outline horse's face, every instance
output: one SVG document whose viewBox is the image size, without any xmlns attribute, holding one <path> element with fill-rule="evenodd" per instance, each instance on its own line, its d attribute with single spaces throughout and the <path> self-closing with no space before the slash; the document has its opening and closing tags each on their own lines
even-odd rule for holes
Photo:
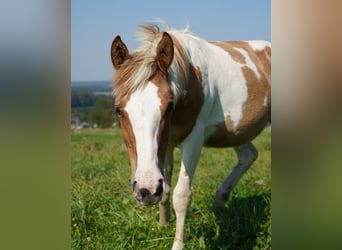
<svg viewBox="0 0 342 250">
<path fill-rule="evenodd" d="M 152 74 L 147 81 L 143 88 L 139 88 L 124 95 L 117 94 L 121 86 L 115 86 L 115 109 L 120 121 L 122 131 L 125 142 L 128 149 L 130 161 L 132 169 L 132 188 L 134 197 L 143 205 L 150 205 L 159 202 L 164 192 L 169 188 L 165 180 L 163 172 L 163 165 L 167 147 L 167 143 L 170 123 L 170 119 L 173 108 L 173 96 L 169 85 L 167 81 L 167 68 L 171 65 L 173 54 L 173 45 L 170 36 L 165 34 L 157 48 L 155 67 Z M 117 71 L 116 74 L 124 74 L 133 70 L 137 63 L 133 56 L 129 56 L 127 48 L 118 36 L 113 42 L 112 47 L 112 58 L 113 64 Z M 125 82 L 115 83 L 120 84 L 123 89 Z"/>
</svg>

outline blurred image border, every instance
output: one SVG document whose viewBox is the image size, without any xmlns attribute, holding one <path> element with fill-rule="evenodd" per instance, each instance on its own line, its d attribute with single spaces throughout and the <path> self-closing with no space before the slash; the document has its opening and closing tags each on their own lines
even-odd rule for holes
<svg viewBox="0 0 342 250">
<path fill-rule="evenodd" d="M 70 163 L 70 1 L 15 0 L 4 3 L 0 11 L 0 36 L 2 40 L 0 51 L 0 107 L 1 111 L 0 126 L 0 169 L 1 211 L 0 242 L 3 249 L 70 249 L 70 192 L 71 188 Z M 341 96 L 342 92 L 341 61 L 341 1 L 271 1 L 272 10 L 272 249 L 341 249 L 342 215 L 341 185 L 342 163 L 340 150 L 342 142 L 341 127 Z M 17 8 L 23 4 L 26 8 Z"/>
</svg>

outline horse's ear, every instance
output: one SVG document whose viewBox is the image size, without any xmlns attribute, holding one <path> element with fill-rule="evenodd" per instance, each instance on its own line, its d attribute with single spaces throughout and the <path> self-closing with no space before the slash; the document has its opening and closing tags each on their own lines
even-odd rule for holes
<svg viewBox="0 0 342 250">
<path fill-rule="evenodd" d="M 172 62 L 174 54 L 174 48 L 172 39 L 170 35 L 166 32 L 164 32 L 162 37 L 157 47 L 156 56 L 156 61 L 159 68 L 161 70 L 164 72 L 166 72 Z"/>
<path fill-rule="evenodd" d="M 128 59 L 129 59 L 129 52 L 126 45 L 123 43 L 120 37 L 121 36 L 116 36 L 112 43 L 111 48 L 111 57 L 112 63 L 113 65 L 116 70 L 119 69 L 122 64 Z"/>
</svg>

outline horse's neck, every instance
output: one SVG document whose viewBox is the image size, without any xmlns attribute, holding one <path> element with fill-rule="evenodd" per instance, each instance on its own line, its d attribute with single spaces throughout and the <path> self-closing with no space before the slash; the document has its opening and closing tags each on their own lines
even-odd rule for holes
<svg viewBox="0 0 342 250">
<path fill-rule="evenodd" d="M 182 43 L 183 47 L 187 54 L 189 63 L 193 65 L 195 68 L 200 67 L 203 71 L 208 65 L 208 57 L 209 59 L 211 52 L 212 54 L 212 46 L 206 41 L 200 38 L 192 36 L 193 35 L 184 34 L 181 38 Z"/>
</svg>

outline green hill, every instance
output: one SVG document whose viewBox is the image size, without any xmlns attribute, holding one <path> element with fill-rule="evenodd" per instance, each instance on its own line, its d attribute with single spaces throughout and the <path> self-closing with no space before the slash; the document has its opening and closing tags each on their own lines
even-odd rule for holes
<svg viewBox="0 0 342 250">
<path fill-rule="evenodd" d="M 71 91 L 86 92 L 90 92 L 96 94 L 111 94 L 112 92 L 112 85 L 111 81 L 104 80 L 102 81 L 72 81 L 71 84 Z"/>
</svg>

